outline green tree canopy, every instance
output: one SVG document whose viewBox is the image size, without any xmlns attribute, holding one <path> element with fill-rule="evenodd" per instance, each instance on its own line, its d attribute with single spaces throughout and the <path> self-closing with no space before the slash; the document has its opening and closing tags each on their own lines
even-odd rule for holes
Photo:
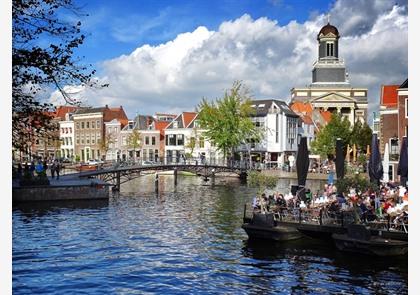
<svg viewBox="0 0 420 295">
<path fill-rule="evenodd" d="M 367 149 L 367 145 L 371 145 L 372 132 L 371 128 L 369 126 L 366 122 L 362 124 L 359 120 L 357 120 L 354 125 L 352 130 L 351 139 L 351 145 L 355 144 L 363 153 L 366 153 Z"/>
<path fill-rule="evenodd" d="M 209 101 L 205 99 L 198 105 L 201 128 L 206 129 L 204 136 L 213 141 L 217 149 L 222 151 L 225 157 L 229 154 L 233 157 L 234 149 L 250 138 L 255 138 L 259 131 L 250 118 L 256 112 L 251 106 L 251 98 L 249 89 L 244 86 L 241 81 L 235 81 L 231 89 L 225 92 L 223 98 L 215 101 Z"/>
<path fill-rule="evenodd" d="M 25 150 L 36 137 L 44 137 L 55 127 L 50 123 L 51 119 L 47 112 L 54 112 L 54 107 L 50 104 L 41 102 L 38 96 L 41 89 L 58 89 L 68 104 L 78 104 L 64 89 L 64 85 L 75 85 L 92 86 L 96 84 L 92 79 L 95 72 L 87 68 L 91 66 L 80 65 L 80 59 L 74 56 L 74 51 L 84 42 L 85 37 L 81 32 L 81 24 L 78 20 L 82 15 L 79 9 L 73 5 L 72 0 L 12 0 L 12 142 L 14 147 L 20 150 Z M 66 18 L 62 16 L 70 16 Z"/>
<path fill-rule="evenodd" d="M 314 141 L 312 141 L 311 146 L 313 152 L 322 156 L 322 157 L 326 157 L 331 154 L 335 154 L 336 138 L 342 138 L 343 147 L 347 147 L 347 144 L 350 144 L 351 140 L 352 132 L 351 124 L 347 118 L 343 118 L 336 114 L 332 114 L 331 120 L 328 124 L 321 128 L 319 132 L 318 132 Z"/>
</svg>

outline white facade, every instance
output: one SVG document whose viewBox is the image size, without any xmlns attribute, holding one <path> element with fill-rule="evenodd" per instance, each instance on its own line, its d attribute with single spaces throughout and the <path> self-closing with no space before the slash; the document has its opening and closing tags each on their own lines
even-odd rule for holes
<svg viewBox="0 0 420 295">
<path fill-rule="evenodd" d="M 75 150 L 75 138 L 74 133 L 75 135 L 74 126 L 74 121 L 71 120 L 70 119 L 67 113 L 66 117 L 66 121 L 60 121 L 59 124 L 60 128 L 61 152 L 62 157 L 69 159 L 73 159 L 74 158 Z"/>
<path fill-rule="evenodd" d="M 108 147 L 108 152 L 107 150 L 105 159 L 108 160 L 117 160 L 120 152 L 121 146 L 120 134 L 121 130 L 121 123 L 117 120 L 115 119 L 110 122 L 105 122 L 105 140 L 109 140 Z"/>
<path fill-rule="evenodd" d="M 249 161 L 249 155 L 250 153 L 252 162 L 260 163 L 264 163 L 268 166 L 273 167 L 279 167 L 285 163 L 289 155 L 295 155 L 297 150 L 298 138 L 298 123 L 299 117 L 291 111 L 289 107 L 282 101 L 274 100 L 255 100 L 253 106 L 256 110 L 257 115 L 251 118 L 257 127 L 260 127 L 262 131 L 262 140 L 258 143 L 242 144 L 238 149 L 241 154 L 241 160 Z"/>
</svg>

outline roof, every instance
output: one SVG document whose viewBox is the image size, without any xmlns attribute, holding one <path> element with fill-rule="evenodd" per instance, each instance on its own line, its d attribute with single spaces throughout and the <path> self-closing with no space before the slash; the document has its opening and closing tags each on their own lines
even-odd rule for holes
<svg viewBox="0 0 420 295">
<path fill-rule="evenodd" d="M 113 119 L 117 119 L 124 126 L 128 124 L 128 119 L 122 106 L 115 108 L 109 108 L 107 104 L 105 107 L 86 108 L 80 109 L 75 112 L 75 114 L 81 114 L 98 113 L 102 113 L 104 122 L 109 122 L 113 120 Z"/>
<path fill-rule="evenodd" d="M 155 130 L 159 130 L 161 135 L 165 134 L 164 133 L 164 129 L 171 123 L 168 121 L 155 121 Z"/>
<path fill-rule="evenodd" d="M 407 88 L 408 90 L 408 78 L 398 87 L 401 89 Z"/>
<path fill-rule="evenodd" d="M 79 107 L 75 106 L 58 106 L 54 115 L 55 118 L 59 118 L 63 120 L 65 120 L 65 117 L 67 113 L 72 113 L 79 109 Z"/>
<path fill-rule="evenodd" d="M 306 124 L 308 125 L 312 125 L 314 124 L 312 119 L 310 115 L 304 115 L 302 116 L 301 117 L 302 121 Z"/>
<path fill-rule="evenodd" d="M 399 87 L 399 85 L 382 85 L 381 90 L 380 104 L 389 108 L 390 107 L 396 107 L 397 105 L 398 99 L 398 95 L 397 90 Z"/>
<path fill-rule="evenodd" d="M 304 115 L 312 115 L 313 109 L 311 104 L 299 101 L 294 101 L 290 106 L 291 109 L 296 113 Z"/>
<path fill-rule="evenodd" d="M 256 111 L 255 117 L 263 117 L 267 115 L 273 103 L 280 108 L 283 113 L 289 116 L 300 117 L 295 113 L 294 113 L 286 103 L 285 101 L 273 99 L 268 99 L 264 100 L 252 100 L 251 102 L 254 107 Z"/>
<path fill-rule="evenodd" d="M 323 118 L 326 122 L 327 123 L 329 123 L 331 119 L 332 113 L 328 111 L 322 111 L 321 109 L 320 113 Z"/>
<path fill-rule="evenodd" d="M 318 34 L 318 40 L 321 34 L 325 36 L 326 35 L 330 33 L 331 33 L 339 37 L 339 33 L 337 28 L 336 27 L 332 25 L 330 25 L 329 21 L 325 26 L 321 28 L 320 32 Z"/>
<path fill-rule="evenodd" d="M 197 115 L 199 113 L 193 112 L 184 112 L 182 113 L 183 119 L 183 125 L 186 129 L 188 127 L 193 120 Z"/>
<path fill-rule="evenodd" d="M 149 129 L 149 126 L 154 122 L 154 118 L 152 116 L 146 115 L 137 115 L 134 120 L 137 129 L 144 130 Z"/>
</svg>

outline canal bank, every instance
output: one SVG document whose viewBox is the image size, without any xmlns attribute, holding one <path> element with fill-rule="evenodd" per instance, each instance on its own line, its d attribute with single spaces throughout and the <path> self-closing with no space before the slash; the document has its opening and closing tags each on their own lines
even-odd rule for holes
<svg viewBox="0 0 420 295">
<path fill-rule="evenodd" d="M 49 201 L 76 200 L 90 200 L 109 199 L 109 188 L 110 184 L 98 179 L 81 179 L 76 176 L 64 175 L 58 180 L 50 177 L 49 178 L 50 185 L 25 186 L 21 186 L 18 180 L 14 179 L 12 183 L 12 197 L 13 203 L 18 202 Z"/>
</svg>

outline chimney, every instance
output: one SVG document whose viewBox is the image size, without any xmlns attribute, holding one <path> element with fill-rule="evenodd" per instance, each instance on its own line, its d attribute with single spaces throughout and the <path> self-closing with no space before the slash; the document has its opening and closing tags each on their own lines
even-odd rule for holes
<svg viewBox="0 0 420 295">
<path fill-rule="evenodd" d="M 121 104 L 120 107 L 121 111 L 123 108 Z"/>
<path fill-rule="evenodd" d="M 108 108 L 108 105 L 106 103 L 105 108 L 109 109 Z"/>
</svg>

